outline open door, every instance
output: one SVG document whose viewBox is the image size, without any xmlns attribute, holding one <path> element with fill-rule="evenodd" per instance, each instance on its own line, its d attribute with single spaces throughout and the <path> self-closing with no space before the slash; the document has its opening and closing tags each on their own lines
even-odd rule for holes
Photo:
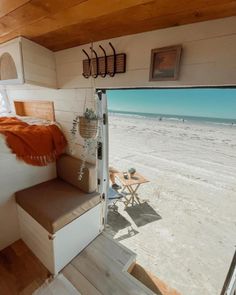
<svg viewBox="0 0 236 295">
<path fill-rule="evenodd" d="M 99 127 L 97 143 L 97 151 L 98 181 L 98 190 L 102 197 L 103 201 L 103 225 L 105 225 L 107 216 L 108 198 L 109 179 L 108 166 L 108 128 L 107 101 L 106 90 L 97 90 L 97 94 L 98 98 L 97 103 L 97 108 L 99 120 Z"/>
<path fill-rule="evenodd" d="M 235 251 L 233 259 L 231 264 L 222 290 L 221 295 L 236 295 L 236 251 Z"/>
</svg>

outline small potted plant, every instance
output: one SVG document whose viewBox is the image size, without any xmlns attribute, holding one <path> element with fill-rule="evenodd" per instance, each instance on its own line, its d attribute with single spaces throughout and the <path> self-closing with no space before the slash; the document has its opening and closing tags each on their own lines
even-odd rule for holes
<svg viewBox="0 0 236 295">
<path fill-rule="evenodd" d="M 97 115 L 93 109 L 86 108 L 86 109 L 83 116 L 79 116 L 78 119 L 79 128 L 79 132 L 82 138 L 87 139 L 89 139 L 96 138 L 98 129 L 98 119 Z"/>
</svg>

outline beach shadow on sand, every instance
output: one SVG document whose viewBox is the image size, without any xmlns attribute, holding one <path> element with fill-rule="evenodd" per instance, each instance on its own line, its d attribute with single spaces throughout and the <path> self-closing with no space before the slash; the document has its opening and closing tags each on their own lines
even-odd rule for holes
<svg viewBox="0 0 236 295">
<path fill-rule="evenodd" d="M 139 204 L 131 207 L 127 207 L 125 210 L 133 220 L 137 227 L 140 227 L 152 222 L 162 219 L 162 217 L 146 202 Z"/>
<path fill-rule="evenodd" d="M 110 210 L 108 211 L 107 222 L 107 226 L 106 230 L 113 236 L 121 230 L 127 228 L 127 233 L 123 235 L 116 239 L 118 241 L 120 241 L 131 237 L 139 233 L 139 232 L 134 229 L 133 228 L 130 222 L 122 215 L 119 212 Z"/>
</svg>

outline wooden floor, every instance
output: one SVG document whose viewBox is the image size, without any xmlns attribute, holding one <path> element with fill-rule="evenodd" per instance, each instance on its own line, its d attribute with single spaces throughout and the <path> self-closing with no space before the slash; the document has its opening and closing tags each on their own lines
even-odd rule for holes
<svg viewBox="0 0 236 295">
<path fill-rule="evenodd" d="M 36 257 L 21 240 L 19 240 L 10 246 L 1 251 L 0 252 L 0 295 L 13 295 L 17 294 L 24 295 L 31 295 L 45 280 L 49 274 L 48 270 L 46 269 Z"/>
<path fill-rule="evenodd" d="M 181 295 L 177 292 L 169 288 L 160 280 L 135 263 L 136 257 L 134 253 L 111 238 L 104 232 L 98 237 L 62 270 L 63 275 L 69 280 L 82 295 L 151 295 L 155 294 L 162 295 Z M 0 295 L 31 295 L 50 275 L 47 270 L 21 240 L 20 240 L 0 252 Z"/>
</svg>

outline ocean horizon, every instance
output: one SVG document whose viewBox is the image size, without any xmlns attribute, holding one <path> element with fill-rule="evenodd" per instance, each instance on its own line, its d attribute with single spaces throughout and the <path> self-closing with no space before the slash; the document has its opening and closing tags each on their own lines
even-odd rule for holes
<svg viewBox="0 0 236 295">
<path fill-rule="evenodd" d="M 193 116 L 185 115 L 167 114 L 155 113 L 135 112 L 128 111 L 112 110 L 108 110 L 110 116 L 111 115 L 126 116 L 147 119 L 151 119 L 161 121 L 175 121 L 186 122 L 205 123 L 209 123 L 227 125 L 232 125 L 236 126 L 236 119 L 228 118 L 217 118 L 211 117 Z"/>
</svg>

